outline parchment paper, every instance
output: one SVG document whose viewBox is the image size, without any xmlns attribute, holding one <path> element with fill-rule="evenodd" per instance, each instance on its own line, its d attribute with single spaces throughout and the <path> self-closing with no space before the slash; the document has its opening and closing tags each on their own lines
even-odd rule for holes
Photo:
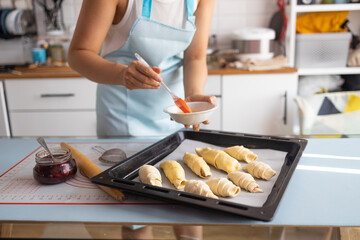
<svg viewBox="0 0 360 240">
<path fill-rule="evenodd" d="M 267 181 L 265 180 L 255 178 L 256 181 L 260 186 L 264 193 L 251 193 L 243 189 L 241 191 L 238 195 L 232 198 L 228 198 L 218 197 L 220 199 L 235 203 L 242 204 L 254 207 L 262 207 L 271 191 L 280 171 L 285 159 L 287 152 L 280 151 L 269 149 L 250 149 L 259 156 L 257 160 L 268 164 L 275 170 L 277 174 Z M 208 179 L 203 179 L 192 172 L 190 168 L 186 166 L 182 159 L 185 153 L 187 152 L 196 154 L 195 148 L 211 147 L 212 148 L 222 150 L 226 148 L 218 146 L 198 141 L 187 139 L 185 139 L 178 147 L 177 149 L 155 165 L 154 166 L 158 168 L 162 177 L 162 187 L 167 188 L 176 189 L 169 181 L 160 167 L 160 163 L 167 160 L 175 160 L 184 168 L 186 180 L 196 180 L 207 181 L 213 178 L 223 177 L 226 178 L 227 174 L 225 171 L 219 170 L 209 164 L 212 173 L 212 177 Z M 242 167 L 246 165 L 246 162 L 240 161 Z M 138 177 L 133 180 L 140 182 Z M 246 172 L 241 169 L 239 171 Z"/>
</svg>

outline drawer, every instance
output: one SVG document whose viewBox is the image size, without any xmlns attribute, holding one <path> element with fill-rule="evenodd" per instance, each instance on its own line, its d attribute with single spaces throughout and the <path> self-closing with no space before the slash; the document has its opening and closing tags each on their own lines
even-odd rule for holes
<svg viewBox="0 0 360 240">
<path fill-rule="evenodd" d="M 10 113 L 10 117 L 12 136 L 16 137 L 29 136 L 75 136 L 79 137 L 84 136 L 96 136 L 96 115 L 95 111 L 80 111 L 78 112 L 18 112 Z"/>
<path fill-rule="evenodd" d="M 96 88 L 97 84 L 86 79 L 82 78 L 58 78 L 54 79 L 31 79 L 9 80 L 5 80 L 5 86 L 8 108 L 10 112 L 16 110 L 36 110 L 59 109 L 63 110 L 76 109 L 82 109 L 95 110 L 96 93 Z"/>
<path fill-rule="evenodd" d="M 204 94 L 209 95 L 221 96 L 221 75 L 209 75 L 207 79 L 207 82 L 204 90 Z"/>
</svg>

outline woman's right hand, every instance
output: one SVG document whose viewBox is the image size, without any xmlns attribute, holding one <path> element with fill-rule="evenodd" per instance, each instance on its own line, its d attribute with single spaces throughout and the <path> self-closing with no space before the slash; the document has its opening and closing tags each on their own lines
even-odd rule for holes
<svg viewBox="0 0 360 240">
<path fill-rule="evenodd" d="M 146 66 L 138 61 L 134 61 L 130 63 L 130 65 L 125 68 L 122 73 L 123 85 L 130 90 L 141 89 L 157 89 L 160 87 L 160 83 L 162 79 L 159 74 L 160 74 L 161 70 L 160 68 L 154 67 L 150 68 Z"/>
</svg>

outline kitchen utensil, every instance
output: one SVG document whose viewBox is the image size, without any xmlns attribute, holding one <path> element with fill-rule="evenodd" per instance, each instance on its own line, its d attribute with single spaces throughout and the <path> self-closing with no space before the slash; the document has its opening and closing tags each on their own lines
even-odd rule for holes
<svg viewBox="0 0 360 240">
<path fill-rule="evenodd" d="M 167 200 L 172 203 L 182 203 L 188 206 L 204 207 L 267 221 L 272 219 L 303 152 L 307 143 L 306 139 L 274 137 L 231 132 L 203 131 L 197 132 L 187 131 L 179 131 L 159 141 L 140 152 L 131 156 L 125 161 L 104 171 L 90 180 L 94 183 L 103 185 L 140 194 L 144 196 Z M 192 152 L 196 146 L 205 146 L 209 144 L 224 147 L 240 145 L 253 149 L 276 150 L 276 155 L 281 151 L 283 157 L 279 158 L 274 156 L 275 162 L 282 164 L 281 170 L 277 174 L 277 180 L 274 181 L 268 191 L 258 194 L 248 193 L 251 195 L 249 204 L 242 203 L 229 198 L 213 199 L 181 191 L 163 187 L 151 186 L 142 183 L 137 180 L 139 168 L 145 164 L 157 166 L 171 154 L 176 153 L 181 158 L 186 151 Z M 267 200 L 260 206 L 255 206 L 251 204 L 252 200 L 259 198 L 263 194 L 268 194 Z M 197 143 L 187 144 L 185 148 L 181 146 L 186 140 L 195 141 L 199 141 Z M 244 190 L 244 193 L 240 193 L 239 197 L 247 195 Z M 213 211 L 214 216 L 220 213 Z M 267 180 L 262 186 L 269 184 Z M 189 173 L 187 179 L 192 179 Z M 264 159 L 269 157 L 266 153 Z M 201 145 L 196 145 L 200 142 Z"/>
<path fill-rule="evenodd" d="M 278 0 L 277 4 L 279 8 L 279 11 L 278 11 L 273 15 L 271 20 L 270 23 L 270 28 L 274 29 L 276 33 L 276 35 L 275 39 L 279 41 L 281 41 L 285 36 L 286 31 L 287 27 L 287 21 L 288 23 L 287 17 L 285 13 L 285 5 L 284 0 Z"/>
<path fill-rule="evenodd" d="M 166 86 L 164 82 L 161 82 L 162 85 L 167 91 L 171 96 L 173 99 L 177 107 L 178 107 L 185 113 L 190 113 L 192 112 L 185 101 L 177 96 Z M 151 68 L 150 66 L 139 54 L 135 53 L 135 57 L 143 64 L 148 67 Z"/>
<path fill-rule="evenodd" d="M 199 124 L 209 119 L 209 118 L 217 108 L 217 106 L 218 105 L 207 102 L 190 102 L 188 103 L 189 107 L 194 111 L 191 113 L 185 113 L 179 112 L 177 106 L 173 105 L 168 107 L 164 109 L 164 112 L 169 114 L 173 120 L 179 123 L 186 125 L 194 125 Z"/>
<path fill-rule="evenodd" d="M 122 149 L 118 148 L 114 148 L 106 150 L 102 147 L 97 145 L 95 146 L 93 146 L 92 149 L 102 154 L 101 155 L 99 158 L 99 162 L 100 160 L 101 162 L 113 165 L 118 163 L 121 162 L 127 158 L 126 154 Z"/>
<path fill-rule="evenodd" d="M 72 155 L 76 162 L 80 170 L 83 171 L 88 178 L 91 178 L 101 173 L 102 171 L 100 168 L 84 155 L 79 151 L 70 145 L 64 142 L 61 142 L 60 147 L 69 149 L 71 151 Z M 108 187 L 98 185 L 100 188 L 111 196 L 116 200 L 121 201 L 125 199 L 124 195 L 120 190 Z"/>
<path fill-rule="evenodd" d="M 37 141 L 46 151 L 51 157 L 51 159 L 54 163 L 56 160 L 56 159 L 52 154 L 47 145 L 43 137 L 39 137 L 38 136 Z"/>
</svg>

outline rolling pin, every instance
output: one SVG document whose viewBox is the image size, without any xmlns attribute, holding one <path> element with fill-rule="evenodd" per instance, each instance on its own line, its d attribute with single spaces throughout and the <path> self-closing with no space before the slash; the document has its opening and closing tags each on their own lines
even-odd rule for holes
<svg viewBox="0 0 360 240">
<path fill-rule="evenodd" d="M 97 175 L 103 171 L 98 167 L 89 159 L 79 151 L 65 142 L 61 142 L 61 147 L 69 149 L 71 151 L 72 155 L 76 162 L 78 167 L 83 171 L 88 178 L 91 178 Z M 121 201 L 125 199 L 125 197 L 123 193 L 119 190 L 99 185 L 97 185 L 97 186 L 110 195 L 116 200 Z"/>
</svg>

